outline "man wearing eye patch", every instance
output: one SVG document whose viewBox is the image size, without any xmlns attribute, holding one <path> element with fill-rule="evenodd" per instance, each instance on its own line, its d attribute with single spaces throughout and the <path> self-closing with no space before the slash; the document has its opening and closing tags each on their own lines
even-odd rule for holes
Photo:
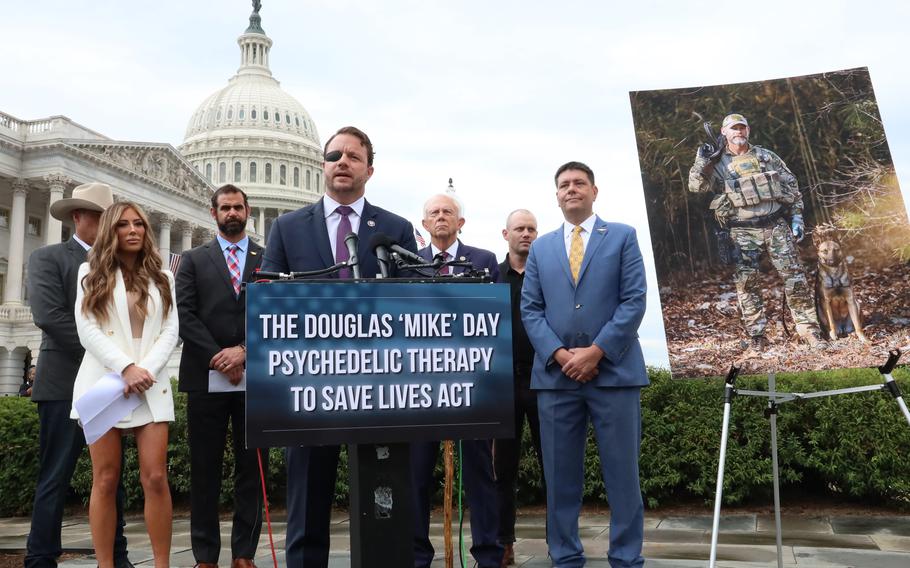
<svg viewBox="0 0 910 568">
<path fill-rule="evenodd" d="M 262 271 L 286 272 L 309 271 L 326 268 L 348 258 L 344 240 L 351 231 L 358 235 L 358 256 L 362 278 L 374 278 L 379 271 L 377 258 L 368 245 L 375 234 L 384 234 L 415 254 L 417 249 L 412 225 L 406 219 L 371 204 L 365 198 L 365 187 L 373 172 L 373 146 L 368 136 L 358 128 L 349 126 L 339 129 L 327 142 L 324 149 L 325 194 L 318 202 L 281 216 L 272 224 L 262 265 Z M 296 568 L 327 567 L 330 547 L 329 528 L 340 446 L 302 446 L 286 448 L 288 486 L 287 493 L 288 514 L 286 546 L 287 566 Z M 350 278 L 350 271 L 346 269 L 334 275 L 340 278 Z"/>
</svg>

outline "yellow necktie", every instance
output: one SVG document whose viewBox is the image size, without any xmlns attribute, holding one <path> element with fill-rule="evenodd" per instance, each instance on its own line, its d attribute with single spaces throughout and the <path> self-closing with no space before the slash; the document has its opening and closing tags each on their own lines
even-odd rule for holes
<svg viewBox="0 0 910 568">
<path fill-rule="evenodd" d="M 570 246 L 569 263 L 574 282 L 577 282 L 584 255 L 584 247 L 581 235 L 583 228 L 580 226 L 576 226 L 573 230 L 573 234 Z"/>
</svg>

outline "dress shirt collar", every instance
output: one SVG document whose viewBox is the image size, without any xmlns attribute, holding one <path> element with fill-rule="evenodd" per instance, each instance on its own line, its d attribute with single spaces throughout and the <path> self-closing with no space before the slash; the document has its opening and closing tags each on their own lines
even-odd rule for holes
<svg viewBox="0 0 910 568">
<path fill-rule="evenodd" d="M 226 252 L 229 246 L 236 245 L 239 253 L 245 254 L 248 249 L 249 239 L 248 235 L 236 243 L 232 243 L 224 238 L 219 234 L 216 237 L 218 241 L 220 247 L 223 252 Z"/>
<path fill-rule="evenodd" d="M 327 195 L 323 195 L 323 200 L 324 214 L 326 218 L 330 217 L 341 204 L 331 198 Z M 365 203 L 365 197 L 362 196 L 353 203 L 349 205 L 353 210 L 353 211 L 358 217 L 362 217 L 362 215 Z"/>
<path fill-rule="evenodd" d="M 580 224 L 583 230 L 582 235 L 586 242 L 587 238 L 593 231 L 596 219 L 596 214 L 593 214 Z M 564 223 L 564 238 L 567 242 L 571 242 L 572 235 L 575 225 L 566 221 Z"/>
<path fill-rule="evenodd" d="M 87 251 L 89 251 L 91 247 L 92 246 L 88 244 L 81 239 L 74 233 L 73 235 L 73 239 L 78 243 Z"/>
<path fill-rule="evenodd" d="M 450 247 L 445 250 L 449 255 L 448 259 L 453 260 L 457 258 L 456 256 L 459 246 L 459 242 L 457 238 Z M 434 257 L 442 251 L 435 246 L 435 245 L 431 243 L 431 249 L 432 257 Z"/>
</svg>

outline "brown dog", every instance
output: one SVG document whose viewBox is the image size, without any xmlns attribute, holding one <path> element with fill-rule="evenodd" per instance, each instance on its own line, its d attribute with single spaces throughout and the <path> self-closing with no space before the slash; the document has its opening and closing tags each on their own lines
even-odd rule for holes
<svg viewBox="0 0 910 568">
<path fill-rule="evenodd" d="M 816 246 L 818 259 L 818 268 L 816 280 L 816 309 L 822 331 L 828 335 L 832 341 L 854 332 L 861 341 L 868 342 L 863 332 L 862 317 L 859 301 L 855 298 L 851 280 L 844 257 L 835 226 L 827 224 L 816 227 L 813 233 L 813 242 Z"/>
</svg>

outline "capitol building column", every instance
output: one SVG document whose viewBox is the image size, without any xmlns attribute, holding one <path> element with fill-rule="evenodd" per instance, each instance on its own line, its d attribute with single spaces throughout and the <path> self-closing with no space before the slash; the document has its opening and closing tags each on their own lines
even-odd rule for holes
<svg viewBox="0 0 910 568">
<path fill-rule="evenodd" d="M 173 222 L 172 218 L 166 215 L 162 215 L 159 219 L 159 245 L 158 243 L 159 253 L 162 258 L 162 262 L 165 267 L 170 263 L 170 254 L 171 230 Z"/>
<path fill-rule="evenodd" d="M 258 207 L 258 213 L 257 232 L 262 235 L 263 239 L 263 244 L 264 246 L 268 236 L 266 233 L 265 224 L 265 212 L 263 207 Z"/>
<path fill-rule="evenodd" d="M 188 222 L 184 222 L 182 229 L 182 247 L 181 252 L 186 252 L 192 248 L 192 239 L 194 230 L 192 224 Z"/>
<path fill-rule="evenodd" d="M 46 235 L 46 245 L 61 243 L 62 231 L 62 222 L 49 214 L 50 207 L 57 201 L 63 198 L 64 191 L 66 186 L 71 180 L 67 177 L 61 174 L 49 174 L 43 177 L 49 186 L 49 193 L 48 212 L 46 224 L 47 228 Z"/>
<path fill-rule="evenodd" d="M 25 362 L 25 357 L 27 353 L 27 349 L 21 347 L 10 350 L 0 350 L 0 393 L 8 393 L 12 395 L 16 394 L 23 378 Z"/>
<path fill-rule="evenodd" d="M 3 304 L 21 304 L 22 291 L 25 233 L 26 199 L 29 184 L 23 179 L 18 179 L 12 183 L 13 197 L 10 224 L 10 241 L 8 263 L 3 298 Z"/>
</svg>

